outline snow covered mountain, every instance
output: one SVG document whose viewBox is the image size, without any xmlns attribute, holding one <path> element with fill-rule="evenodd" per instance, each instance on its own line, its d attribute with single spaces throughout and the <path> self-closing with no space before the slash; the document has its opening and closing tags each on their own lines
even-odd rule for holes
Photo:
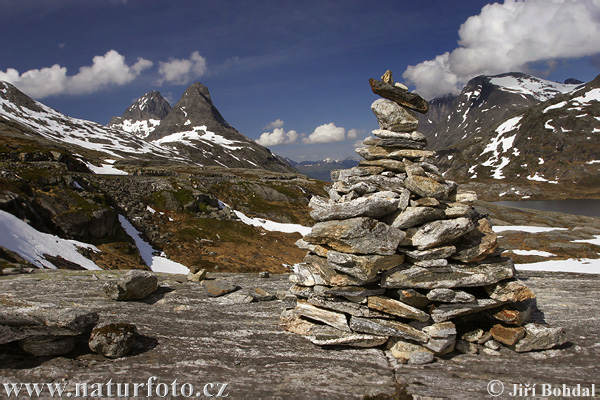
<svg viewBox="0 0 600 400">
<path fill-rule="evenodd" d="M 124 173 L 117 165 L 133 165 L 150 162 L 161 164 L 192 164 L 196 166 L 216 166 L 235 168 L 263 169 L 278 172 L 295 172 L 295 170 L 279 157 L 239 133 L 222 118 L 212 103 L 207 88 L 198 83 L 191 85 L 173 109 L 169 109 L 166 115 L 168 103 L 156 92 L 144 96 L 128 109 L 120 121 L 108 127 L 92 122 L 70 117 L 30 98 L 8 82 L 0 82 L 0 122 L 14 125 L 19 132 L 28 136 L 39 137 L 55 142 L 58 146 L 67 146 L 69 151 L 76 154 L 98 172 Z M 161 117 L 160 123 L 148 122 Z"/>
<path fill-rule="evenodd" d="M 90 160 L 95 159 L 103 160 L 106 165 L 112 165 L 117 160 L 145 160 L 185 162 L 186 160 L 171 149 L 164 148 L 123 131 L 106 127 L 100 124 L 80 119 L 69 117 L 29 97 L 10 84 L 0 81 L 0 121 L 15 127 L 19 133 L 35 137 L 41 137 L 65 147 L 74 153 L 79 153 L 81 158 L 86 151 L 86 162 L 90 164 Z M 94 165 L 89 165 L 93 169 Z"/>
<path fill-rule="evenodd" d="M 124 112 L 122 116 L 118 117 L 113 117 L 108 125 L 109 127 L 126 131 L 142 138 L 147 137 L 160 123 L 168 114 L 171 109 L 171 107 L 167 100 L 163 98 L 159 91 L 151 91 L 141 97 Z"/>
<path fill-rule="evenodd" d="M 576 90 L 568 91 L 569 85 L 536 85 L 540 82 L 529 81 L 528 85 L 518 86 L 516 79 L 500 78 L 504 85 L 500 91 L 515 94 L 524 99 L 544 100 L 510 115 L 488 127 L 484 127 L 464 139 L 454 143 L 451 147 L 438 152 L 438 166 L 443 170 L 447 170 L 446 177 L 460 181 L 487 181 L 508 183 L 508 187 L 504 195 L 517 191 L 514 187 L 515 183 L 526 186 L 537 182 L 559 187 L 564 191 L 572 190 L 597 190 L 600 186 L 600 76 Z M 491 82 L 499 82 L 492 77 Z"/>
<path fill-rule="evenodd" d="M 522 73 L 513 72 L 494 76 L 479 76 L 471 80 L 457 97 L 449 96 L 431 100 L 429 113 L 420 117 L 420 129 L 426 136 L 432 148 L 437 149 L 445 149 L 451 147 L 454 143 L 474 137 L 484 130 L 531 106 L 550 99 L 559 94 L 575 90 L 581 84 L 563 84 L 546 80 Z"/>
</svg>

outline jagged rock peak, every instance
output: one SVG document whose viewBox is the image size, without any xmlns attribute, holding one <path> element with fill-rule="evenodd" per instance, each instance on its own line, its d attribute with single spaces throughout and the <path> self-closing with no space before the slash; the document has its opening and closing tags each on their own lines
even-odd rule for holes
<svg viewBox="0 0 600 400">
<path fill-rule="evenodd" d="M 213 103 L 208 88 L 199 82 L 196 82 L 188 87 L 178 102 L 174 105 L 169 114 L 154 131 L 150 134 L 149 139 L 157 139 L 175 132 L 181 132 L 190 130 L 193 126 L 205 126 L 212 131 L 218 132 L 225 128 L 229 130 L 234 129 L 225 120 Z"/>
<path fill-rule="evenodd" d="M 150 91 L 142 96 L 125 111 L 122 116 L 123 119 L 139 120 L 154 119 L 162 120 L 166 117 L 171 109 L 171 107 L 167 100 L 157 91 Z"/>
</svg>

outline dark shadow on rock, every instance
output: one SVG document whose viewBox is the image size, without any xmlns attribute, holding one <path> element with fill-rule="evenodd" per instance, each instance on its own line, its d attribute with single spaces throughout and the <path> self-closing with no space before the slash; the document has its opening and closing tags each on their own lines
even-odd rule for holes
<svg viewBox="0 0 600 400">
<path fill-rule="evenodd" d="M 547 324 L 544 312 L 540 310 L 537 306 L 537 299 L 530 299 L 529 301 L 528 299 L 528 304 L 532 309 L 531 315 L 527 323 L 534 323 L 532 322 L 543 324 Z"/>
<path fill-rule="evenodd" d="M 136 335 L 134 344 L 132 350 L 124 357 L 128 357 L 137 355 L 142 354 L 148 351 L 152 350 L 157 347 L 159 343 L 157 339 L 155 338 L 139 334 Z"/>
<path fill-rule="evenodd" d="M 176 289 L 173 289 L 169 287 L 163 286 L 159 286 L 156 290 L 144 299 L 138 301 L 148 304 L 154 304 L 158 302 L 160 300 L 168 293 L 172 292 Z"/>
</svg>

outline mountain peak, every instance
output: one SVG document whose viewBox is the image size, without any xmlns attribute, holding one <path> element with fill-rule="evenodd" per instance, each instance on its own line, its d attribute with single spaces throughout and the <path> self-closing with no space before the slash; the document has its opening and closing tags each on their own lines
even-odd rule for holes
<svg viewBox="0 0 600 400">
<path fill-rule="evenodd" d="M 171 107 L 167 100 L 157 91 L 150 91 L 142 96 L 126 110 L 122 116 L 123 119 L 129 119 L 137 121 L 151 119 L 155 119 L 162 120 L 167 116 L 171 108 Z"/>
<path fill-rule="evenodd" d="M 181 132 L 190 130 L 193 126 L 204 126 L 209 130 L 216 132 L 222 131 L 223 129 L 234 130 L 225 120 L 215 106 L 212 101 L 208 88 L 199 82 L 196 82 L 188 87 L 178 102 L 173 107 L 168 115 L 154 131 L 150 134 L 149 139 L 157 139 L 175 132 Z"/>
</svg>

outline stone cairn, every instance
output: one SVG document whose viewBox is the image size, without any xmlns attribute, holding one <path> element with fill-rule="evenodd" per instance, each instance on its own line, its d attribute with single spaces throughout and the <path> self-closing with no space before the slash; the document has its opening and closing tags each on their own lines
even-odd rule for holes
<svg viewBox="0 0 600 400">
<path fill-rule="evenodd" d="M 428 102 L 399 83 L 394 84 L 391 72 L 387 71 L 380 80 L 369 79 L 373 92 L 384 98 L 376 100 L 371 107 L 380 125 L 356 152 L 364 158 L 355 168 L 332 171 L 332 185 L 329 190 L 329 199 L 314 196 L 310 201 L 311 215 L 317 222 L 310 233 L 295 244 L 308 252 L 303 262 L 294 266 L 291 291 L 297 298 L 295 307 L 282 312 L 281 323 L 285 330 L 305 336 L 316 345 L 370 347 L 385 345 L 397 359 L 427 362 L 456 350 L 461 352 L 498 354 L 501 345 L 518 352 L 546 349 L 565 343 L 565 330 L 529 321 L 535 306 L 535 294 L 516 278 L 512 259 L 501 257 L 490 219 L 470 205 L 477 199 L 474 193 L 460 190 L 456 183 L 445 179 L 432 161 L 435 152 L 425 149 L 427 139 L 417 131 L 418 121 L 415 112 L 427 113 Z"/>
</svg>

